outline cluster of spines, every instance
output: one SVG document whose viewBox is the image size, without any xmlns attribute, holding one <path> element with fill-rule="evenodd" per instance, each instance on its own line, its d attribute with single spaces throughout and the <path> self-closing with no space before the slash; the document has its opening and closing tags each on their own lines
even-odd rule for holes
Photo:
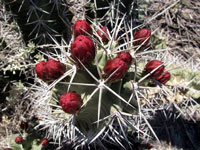
<svg viewBox="0 0 200 150">
<path fill-rule="evenodd" d="M 12 12 L 15 16 L 17 22 L 22 32 L 25 42 L 27 42 L 31 40 L 38 44 L 38 45 L 45 44 L 50 44 L 54 43 L 52 39 L 57 39 L 57 41 L 61 41 L 62 37 L 64 40 L 69 41 L 71 33 L 70 28 L 72 15 L 68 8 L 70 8 L 69 7 L 66 2 L 65 2 L 61 0 L 49 0 L 39 1 L 27 0 L 13 1 L 11 2 L 7 0 L 4 0 L 5 4 L 10 6 L 10 8 Z"/>
<path fill-rule="evenodd" d="M 71 56 L 74 60 L 76 65 L 80 67 L 83 65 L 87 67 L 91 65 L 91 63 L 94 59 L 96 52 L 93 41 L 90 39 L 89 35 L 91 35 L 92 31 L 90 25 L 84 20 L 78 20 L 73 27 L 74 31 L 75 40 L 74 41 L 71 45 Z M 109 78 L 110 75 L 110 80 L 107 81 L 111 82 L 115 82 L 121 80 L 125 75 L 132 63 L 132 57 L 129 52 L 119 52 L 116 58 L 108 60 L 103 70 L 106 77 Z M 69 92 L 67 93 L 66 93 L 60 97 L 60 106 L 61 104 L 63 110 L 68 113 L 71 114 L 75 114 L 79 112 L 83 101 L 79 94 L 75 92 Z M 141 40 L 142 42 L 138 44 L 136 42 L 135 45 L 145 44 L 144 45 L 144 47 L 148 45 L 150 40 L 149 39 L 151 34 L 149 34 L 150 30 L 144 29 L 135 34 L 135 41 L 137 41 Z M 99 36 L 105 45 L 108 41 L 107 40 L 109 36 L 108 33 L 103 31 L 108 31 L 107 29 L 105 30 L 104 27 L 97 31 L 98 36 Z M 160 69 L 159 67 L 163 68 L 163 66 L 148 64 L 145 70 L 149 73 L 150 72 L 155 69 Z M 162 74 L 163 69 L 161 69 L 161 70 L 157 75 L 156 77 Z M 87 46 L 84 44 L 87 43 Z M 89 46 L 90 48 L 87 47 Z M 37 66 L 36 69 L 37 71 Z"/>
</svg>

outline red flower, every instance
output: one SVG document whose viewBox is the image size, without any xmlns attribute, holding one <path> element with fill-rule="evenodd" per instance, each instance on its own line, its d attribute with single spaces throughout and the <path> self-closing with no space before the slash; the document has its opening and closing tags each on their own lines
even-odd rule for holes
<svg viewBox="0 0 200 150">
<path fill-rule="evenodd" d="M 129 67 L 131 65 L 132 61 L 132 57 L 129 52 L 120 52 L 117 57 L 118 58 L 119 58 L 125 62 L 128 66 Z"/>
<path fill-rule="evenodd" d="M 164 84 L 169 81 L 171 76 L 169 72 L 165 71 L 167 72 L 162 73 L 161 75 L 154 79 L 156 80 L 163 84 Z"/>
<path fill-rule="evenodd" d="M 41 142 L 42 146 L 46 147 L 47 146 L 49 145 L 49 140 L 47 138 L 43 138 Z"/>
<path fill-rule="evenodd" d="M 143 45 L 144 47 L 148 45 L 150 41 L 151 31 L 148 29 L 143 29 L 135 33 L 134 38 L 134 40 L 137 40 L 133 43 L 135 43 L 135 45 L 141 45 L 143 42 Z"/>
<path fill-rule="evenodd" d="M 163 62 L 162 62 L 158 60 L 153 60 L 149 62 L 148 62 L 145 67 L 146 74 L 147 73 L 149 73 L 155 69 L 158 68 L 158 69 L 151 74 L 151 77 L 155 78 L 162 74 L 164 70 L 165 66 L 164 68 Z"/>
<path fill-rule="evenodd" d="M 75 114 L 80 111 L 80 109 L 83 103 L 83 100 L 82 100 L 80 95 L 74 91 L 72 92 L 70 92 L 66 93 L 60 97 L 60 104 L 62 107 L 62 108 L 66 113 Z"/>
<path fill-rule="evenodd" d="M 72 58 L 78 62 L 78 63 L 80 62 L 76 59 L 78 59 L 85 65 L 89 64 L 94 60 L 95 56 L 95 47 L 93 41 L 87 36 L 83 35 L 79 35 L 74 41 L 71 45 L 71 50 Z"/>
<path fill-rule="evenodd" d="M 112 76 L 109 80 L 109 81 L 114 82 L 119 80 L 123 78 L 125 75 L 128 69 L 128 67 L 126 63 L 122 60 L 119 58 L 113 58 L 115 59 L 108 60 L 108 61 L 105 66 L 104 69 L 105 76 L 108 77 L 112 74 Z M 113 74 L 111 73 L 116 72 Z"/>
<path fill-rule="evenodd" d="M 109 34 L 108 33 L 109 31 L 106 26 L 102 27 L 100 28 L 102 29 L 97 30 L 97 33 L 101 38 L 104 43 L 108 43 L 109 39 L 108 40 Z"/>
<path fill-rule="evenodd" d="M 24 140 L 21 136 L 17 136 L 15 139 L 15 142 L 18 144 L 22 144 Z"/>
<path fill-rule="evenodd" d="M 79 35 L 87 35 L 87 33 L 92 34 L 93 33 L 92 28 L 91 28 L 89 23 L 87 21 L 83 20 L 80 20 L 76 21 L 76 22 L 73 27 L 73 29 L 75 37 L 77 37 Z"/>
<path fill-rule="evenodd" d="M 55 59 L 51 59 L 46 62 L 42 61 L 37 64 L 36 65 L 35 69 L 38 76 L 40 78 L 45 81 L 49 81 L 58 79 L 58 78 L 64 74 L 66 70 L 66 66 L 62 63 L 59 61 L 53 60 Z"/>
</svg>

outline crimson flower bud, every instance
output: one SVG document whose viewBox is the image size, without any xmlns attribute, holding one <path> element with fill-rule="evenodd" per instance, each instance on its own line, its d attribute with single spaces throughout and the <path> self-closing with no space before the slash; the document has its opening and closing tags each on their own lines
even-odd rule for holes
<svg viewBox="0 0 200 150">
<path fill-rule="evenodd" d="M 143 29 L 135 33 L 134 38 L 134 40 L 137 40 L 133 43 L 135 43 L 135 45 L 141 45 L 143 42 L 143 45 L 144 47 L 148 45 L 150 41 L 151 31 L 148 29 Z"/>
<path fill-rule="evenodd" d="M 11 148 L 6 148 L 3 150 L 14 150 Z"/>
<path fill-rule="evenodd" d="M 108 43 L 109 39 L 108 40 L 109 35 L 108 31 L 109 33 L 109 31 L 106 26 L 101 27 L 98 31 L 97 29 L 97 33 L 101 38 L 104 43 Z"/>
<path fill-rule="evenodd" d="M 45 81 L 49 81 L 58 79 L 58 78 L 64 74 L 66 70 L 66 66 L 62 63 L 59 61 L 57 61 L 53 59 L 50 59 L 46 62 L 42 61 L 37 64 L 36 65 L 35 69 L 38 76 L 40 78 Z"/>
<path fill-rule="evenodd" d="M 80 95 L 74 91 L 72 92 L 70 92 L 66 93 L 60 97 L 60 104 L 62 108 L 66 113 L 75 114 L 80 111 L 80 109 L 83 103 L 83 100 L 82 100 Z"/>
<path fill-rule="evenodd" d="M 18 144 L 22 144 L 24 140 L 21 136 L 17 136 L 15 139 L 15 142 Z"/>
<path fill-rule="evenodd" d="M 132 57 L 129 52 L 120 52 L 117 57 L 118 58 L 119 58 L 124 61 L 127 65 L 129 67 L 131 65 L 132 61 Z"/>
<path fill-rule="evenodd" d="M 42 146 L 46 147 L 47 146 L 49 145 L 49 140 L 47 138 L 43 138 L 41 142 Z"/>
<path fill-rule="evenodd" d="M 164 84 L 169 81 L 171 76 L 169 72 L 165 71 L 167 72 L 162 73 L 161 75 L 154 79 L 156 80 L 163 84 Z"/>
<path fill-rule="evenodd" d="M 92 34 L 93 33 L 92 29 L 90 25 L 87 21 L 83 20 L 80 20 L 76 21 L 76 22 L 73 27 L 73 29 L 75 37 L 77 37 L 79 35 L 87 35 L 87 33 Z"/>
<path fill-rule="evenodd" d="M 66 70 L 66 66 L 62 63 L 59 61 L 57 61 L 53 59 L 49 59 L 46 63 L 46 68 L 48 76 L 48 80 L 55 80 L 62 76 L 65 72 Z"/>
<path fill-rule="evenodd" d="M 153 72 L 151 76 L 152 78 L 156 78 L 157 77 L 163 73 L 165 66 L 164 68 L 163 62 L 162 62 L 158 60 L 153 60 L 149 62 L 148 62 L 145 67 L 145 69 L 146 73 L 150 73 L 151 72 L 155 69 L 158 68 L 157 70 Z"/>
<path fill-rule="evenodd" d="M 83 35 L 79 35 L 74 41 L 71 45 L 71 50 L 72 58 L 78 62 L 78 63 L 80 62 L 76 59 L 78 59 L 85 65 L 89 64 L 94 60 L 95 56 L 95 47 L 93 41 L 87 36 Z"/>
<path fill-rule="evenodd" d="M 46 73 L 47 75 L 46 70 L 46 66 L 45 68 L 46 62 L 44 61 L 40 61 L 42 62 L 37 63 L 35 67 L 36 72 L 39 78 L 43 79 L 41 80 L 46 80 Z"/>
<path fill-rule="evenodd" d="M 125 75 L 128 69 L 128 67 L 126 63 L 122 60 L 119 58 L 116 58 L 108 60 L 104 68 L 104 72 L 106 77 L 109 77 L 112 73 L 112 75 L 109 80 L 109 81 L 114 82 L 119 80 L 123 78 Z"/>
</svg>

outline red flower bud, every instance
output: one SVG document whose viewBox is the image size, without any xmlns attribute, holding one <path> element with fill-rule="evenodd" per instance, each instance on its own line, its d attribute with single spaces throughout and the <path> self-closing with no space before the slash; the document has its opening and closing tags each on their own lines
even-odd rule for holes
<svg viewBox="0 0 200 150">
<path fill-rule="evenodd" d="M 127 65 L 129 67 L 131 65 L 132 61 L 132 57 L 129 52 L 120 52 L 117 57 L 118 58 L 119 58 L 124 61 Z"/>
<path fill-rule="evenodd" d="M 20 129 L 27 129 L 28 127 L 28 123 L 24 121 L 21 121 L 20 127 L 22 128 Z"/>
<path fill-rule="evenodd" d="M 83 103 L 83 100 L 82 100 L 80 95 L 74 91 L 72 92 L 70 92 L 66 93 L 60 97 L 60 104 L 62 107 L 62 108 L 66 113 L 75 114 L 80 111 L 80 109 Z"/>
<path fill-rule="evenodd" d="M 169 81 L 171 76 L 169 72 L 165 72 L 163 73 L 159 76 L 156 78 L 154 79 L 156 80 L 163 84 L 164 84 Z"/>
<path fill-rule="evenodd" d="M 14 150 L 11 148 L 6 148 L 3 150 Z"/>
<path fill-rule="evenodd" d="M 146 74 L 147 73 L 149 73 L 155 69 L 158 68 L 157 70 L 152 73 L 151 77 L 155 78 L 162 74 L 162 72 L 163 72 L 165 67 L 163 66 L 165 65 L 161 65 L 164 63 L 158 60 L 153 60 L 149 62 L 148 62 L 145 67 Z"/>
<path fill-rule="evenodd" d="M 40 79 L 45 80 L 46 77 L 45 77 L 47 73 L 46 72 L 46 66 L 45 68 L 46 62 L 44 61 L 40 61 L 42 62 L 37 63 L 35 67 L 36 72 L 39 78 L 42 78 Z"/>
<path fill-rule="evenodd" d="M 22 144 L 24 140 L 21 136 L 17 136 L 15 139 L 15 142 L 18 144 Z"/>
<path fill-rule="evenodd" d="M 35 69 L 38 76 L 40 78 L 45 81 L 49 81 L 58 79 L 58 78 L 64 74 L 66 70 L 66 66 L 62 63 L 59 61 L 53 60 L 55 59 L 51 59 L 46 62 L 42 61 L 37 64 L 36 65 Z"/>
<path fill-rule="evenodd" d="M 150 41 L 151 31 L 148 29 L 143 29 L 135 33 L 134 38 L 134 40 L 137 40 L 133 43 L 135 43 L 135 45 L 141 45 L 143 42 L 143 45 L 144 47 L 148 45 Z"/>
<path fill-rule="evenodd" d="M 105 27 L 101 27 L 101 29 L 97 30 L 97 33 L 101 38 L 104 43 L 108 43 L 109 39 L 108 40 L 109 34 L 108 32 L 110 31 L 106 28 L 108 27 L 103 26 Z"/>
<path fill-rule="evenodd" d="M 53 59 L 49 59 L 46 64 L 46 66 L 48 77 L 49 80 L 53 80 L 57 79 L 62 76 L 65 72 L 66 70 L 66 66 L 62 63 L 59 61 L 57 61 Z"/>
<path fill-rule="evenodd" d="M 47 138 L 43 138 L 41 142 L 42 146 L 46 147 L 47 146 L 49 145 L 49 140 Z"/>
<path fill-rule="evenodd" d="M 94 60 L 95 56 L 95 47 L 93 42 L 88 36 L 80 35 L 74 40 L 74 41 L 71 45 L 71 50 L 72 58 L 78 62 L 80 62 L 76 59 L 79 59 L 84 65 L 89 64 Z"/>
<path fill-rule="evenodd" d="M 76 22 L 73 27 L 73 29 L 75 37 L 77 37 L 79 35 L 87 35 L 87 33 L 92 34 L 93 33 L 92 29 L 90 25 L 87 21 L 83 20 L 80 20 L 76 21 Z"/>
<path fill-rule="evenodd" d="M 109 80 L 109 81 L 114 82 L 119 80 L 123 78 L 125 75 L 128 69 L 128 67 L 126 63 L 122 60 L 118 58 L 116 58 L 112 59 L 108 60 L 108 61 L 105 66 L 104 69 L 105 76 L 108 77 L 112 74 L 112 75 Z M 116 72 L 113 74 L 111 73 Z"/>
</svg>

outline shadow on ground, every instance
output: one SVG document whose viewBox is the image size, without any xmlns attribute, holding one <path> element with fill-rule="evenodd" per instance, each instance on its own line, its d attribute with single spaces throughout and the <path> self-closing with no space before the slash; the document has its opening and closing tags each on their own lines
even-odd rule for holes
<svg viewBox="0 0 200 150">
<path fill-rule="evenodd" d="M 187 120 L 180 116 L 177 119 L 177 115 L 173 114 L 169 111 L 165 110 L 166 111 L 158 111 L 152 120 L 149 120 L 150 123 L 154 130 L 160 141 L 165 141 L 163 142 L 169 143 L 173 146 L 179 149 L 194 150 L 198 150 L 200 147 L 200 121 L 191 121 Z M 170 116 L 170 118 L 166 118 L 166 116 Z"/>
</svg>

